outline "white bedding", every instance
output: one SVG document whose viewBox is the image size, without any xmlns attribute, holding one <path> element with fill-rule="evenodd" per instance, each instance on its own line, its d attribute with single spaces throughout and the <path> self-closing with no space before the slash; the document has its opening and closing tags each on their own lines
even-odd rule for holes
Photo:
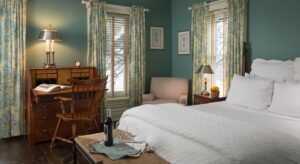
<svg viewBox="0 0 300 164">
<path fill-rule="evenodd" d="M 159 155 L 172 163 L 242 163 L 300 163 L 300 120 L 269 113 L 267 112 L 250 111 L 245 108 L 229 105 L 226 102 L 187 107 L 174 104 L 146 105 L 127 110 L 122 116 L 121 120 L 120 129 L 126 130 L 126 125 L 130 122 L 136 122 L 139 129 L 139 134 L 136 139 L 144 140 L 149 143 L 150 147 Z"/>
</svg>

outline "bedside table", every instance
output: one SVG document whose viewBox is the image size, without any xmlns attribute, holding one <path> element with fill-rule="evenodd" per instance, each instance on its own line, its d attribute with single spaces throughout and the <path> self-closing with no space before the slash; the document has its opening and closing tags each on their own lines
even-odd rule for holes
<svg viewBox="0 0 300 164">
<path fill-rule="evenodd" d="M 204 104 L 215 102 L 224 101 L 226 100 L 226 97 L 213 98 L 209 96 L 199 95 L 195 95 L 197 94 L 193 95 L 194 101 L 193 100 L 193 105 Z"/>
</svg>

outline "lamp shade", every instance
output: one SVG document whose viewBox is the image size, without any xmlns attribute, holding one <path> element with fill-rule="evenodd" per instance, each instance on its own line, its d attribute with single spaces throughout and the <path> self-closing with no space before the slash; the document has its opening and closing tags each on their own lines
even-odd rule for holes
<svg viewBox="0 0 300 164">
<path fill-rule="evenodd" d="M 41 30 L 39 35 L 39 39 L 42 40 L 48 40 L 61 41 L 62 38 L 60 32 L 58 30 L 52 29 L 43 29 L 45 30 Z"/>
<path fill-rule="evenodd" d="M 214 73 L 210 65 L 206 64 L 205 65 L 201 65 L 199 69 L 198 69 L 196 73 L 205 74 L 214 74 Z"/>
</svg>

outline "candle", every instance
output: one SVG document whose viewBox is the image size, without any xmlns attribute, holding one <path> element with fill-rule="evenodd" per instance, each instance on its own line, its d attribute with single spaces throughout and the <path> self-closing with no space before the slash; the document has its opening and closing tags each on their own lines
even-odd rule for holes
<svg viewBox="0 0 300 164">
<path fill-rule="evenodd" d="M 54 52 L 54 40 L 51 40 L 51 52 Z"/>
<path fill-rule="evenodd" d="M 46 52 L 49 52 L 50 51 L 50 47 L 49 47 L 50 45 L 50 41 L 48 40 L 46 40 Z"/>
</svg>

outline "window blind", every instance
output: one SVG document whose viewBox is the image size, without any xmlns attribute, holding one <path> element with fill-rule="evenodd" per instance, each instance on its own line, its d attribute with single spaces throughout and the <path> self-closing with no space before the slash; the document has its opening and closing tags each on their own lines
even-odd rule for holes
<svg viewBox="0 0 300 164">
<path fill-rule="evenodd" d="M 212 77 L 211 84 L 209 85 L 215 85 L 219 87 L 220 89 L 220 95 L 223 96 L 224 94 L 224 87 L 225 83 L 226 75 L 225 73 L 227 68 L 226 59 L 227 46 L 228 28 L 228 14 L 227 10 L 220 10 L 222 11 L 217 11 L 211 12 L 211 18 L 210 33 L 210 38 L 209 36 L 210 44 L 209 44 L 211 55 L 211 64 L 213 68 L 214 72 L 214 74 Z"/>
<path fill-rule="evenodd" d="M 106 73 L 109 77 L 107 85 L 108 91 L 108 95 L 112 97 L 116 97 L 127 96 L 128 90 L 128 69 L 129 37 L 129 17 L 126 15 L 119 15 L 109 14 L 107 17 L 107 35 L 106 42 L 107 40 L 106 51 Z"/>
</svg>

